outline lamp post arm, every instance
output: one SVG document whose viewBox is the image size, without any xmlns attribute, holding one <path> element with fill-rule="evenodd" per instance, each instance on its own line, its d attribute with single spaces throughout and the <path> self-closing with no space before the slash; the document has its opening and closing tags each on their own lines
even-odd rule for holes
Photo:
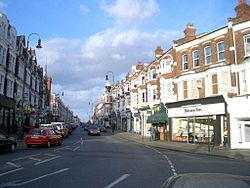
<svg viewBox="0 0 250 188">
<path fill-rule="evenodd" d="M 39 38 L 40 41 L 40 35 L 37 33 L 33 33 L 29 34 L 27 41 L 27 50 L 29 46 L 29 40 L 32 35 L 37 35 Z"/>
</svg>

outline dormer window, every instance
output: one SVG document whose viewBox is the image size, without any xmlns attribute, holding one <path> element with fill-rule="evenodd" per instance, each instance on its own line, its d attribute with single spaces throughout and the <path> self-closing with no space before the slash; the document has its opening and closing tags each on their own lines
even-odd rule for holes
<svg viewBox="0 0 250 188">
<path fill-rule="evenodd" d="M 157 75 L 156 72 L 156 68 L 151 68 L 150 71 L 150 78 L 151 80 L 156 79 Z"/>
</svg>

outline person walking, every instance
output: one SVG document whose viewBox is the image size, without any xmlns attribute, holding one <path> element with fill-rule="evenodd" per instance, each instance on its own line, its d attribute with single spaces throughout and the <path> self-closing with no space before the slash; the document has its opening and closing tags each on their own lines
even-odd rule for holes
<svg viewBox="0 0 250 188">
<path fill-rule="evenodd" d="M 224 140 L 223 141 L 223 146 L 226 147 L 228 142 L 228 133 L 227 129 L 225 129 L 223 135 Z"/>
<path fill-rule="evenodd" d="M 155 129 L 152 125 L 149 130 L 150 132 L 150 138 L 151 142 L 153 140 L 155 140 Z"/>
</svg>

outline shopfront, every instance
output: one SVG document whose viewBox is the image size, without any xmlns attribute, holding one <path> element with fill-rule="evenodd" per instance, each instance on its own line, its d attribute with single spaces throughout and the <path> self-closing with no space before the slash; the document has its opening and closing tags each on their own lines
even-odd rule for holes
<svg viewBox="0 0 250 188">
<path fill-rule="evenodd" d="M 167 112 L 165 106 L 161 103 L 162 104 L 155 105 L 153 108 L 153 114 L 147 118 L 147 123 L 151 123 L 153 127 L 154 127 L 156 131 L 156 136 L 155 134 L 156 139 L 165 140 L 167 140 L 168 128 L 168 117 Z"/>
<path fill-rule="evenodd" d="M 168 115 L 169 119 L 171 140 L 174 141 L 179 141 L 189 143 L 212 143 L 219 146 L 223 142 L 222 138 L 223 130 L 227 128 L 226 111 L 226 104 L 223 96 L 216 96 L 202 99 L 189 100 L 166 104 L 168 111 Z"/>
<path fill-rule="evenodd" d="M 18 129 L 15 120 L 15 105 L 16 103 L 14 99 L 1 95 L 0 96 L 0 129 L 9 134 L 13 134 L 17 133 Z"/>
</svg>

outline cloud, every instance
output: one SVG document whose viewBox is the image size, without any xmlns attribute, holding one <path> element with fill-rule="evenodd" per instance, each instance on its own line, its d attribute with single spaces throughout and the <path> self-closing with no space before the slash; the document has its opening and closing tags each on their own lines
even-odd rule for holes
<svg viewBox="0 0 250 188">
<path fill-rule="evenodd" d="M 105 1 L 102 2 L 101 8 L 106 12 L 108 16 L 114 17 L 119 25 L 125 25 L 123 24 L 129 25 L 141 22 L 153 16 L 160 11 L 160 10 L 157 4 L 154 0 L 118 0 L 113 4 L 109 4 Z"/>
<path fill-rule="evenodd" d="M 0 9 L 3 9 L 7 7 L 7 4 L 3 3 L 5 2 L 0 1 Z"/>
<path fill-rule="evenodd" d="M 85 15 L 87 15 L 90 11 L 88 7 L 82 4 L 81 3 L 80 8 L 81 12 Z"/>
</svg>

